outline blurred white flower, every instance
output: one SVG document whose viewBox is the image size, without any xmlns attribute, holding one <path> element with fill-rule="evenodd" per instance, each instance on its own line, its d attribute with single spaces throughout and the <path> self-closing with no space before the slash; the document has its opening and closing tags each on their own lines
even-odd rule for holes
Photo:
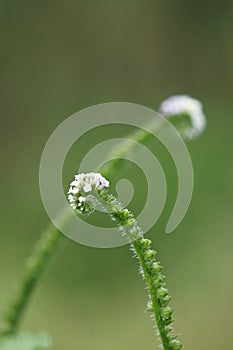
<svg viewBox="0 0 233 350">
<path fill-rule="evenodd" d="M 96 173 L 90 172 L 92 173 L 83 173 L 75 176 L 75 180 L 71 182 L 70 187 L 68 193 L 68 200 L 70 204 L 73 209 L 77 209 L 83 213 L 91 213 L 92 209 L 87 200 L 85 196 L 91 192 L 100 192 L 105 188 L 109 187 L 109 183 L 100 173 Z"/>
<path fill-rule="evenodd" d="M 163 116 L 168 117 L 183 115 L 187 115 L 190 119 L 190 124 L 182 133 L 183 138 L 193 139 L 200 135 L 204 130 L 206 126 L 206 118 L 203 112 L 202 105 L 200 101 L 191 97 L 187 95 L 173 95 L 164 100 L 160 105 L 158 110 Z"/>
</svg>

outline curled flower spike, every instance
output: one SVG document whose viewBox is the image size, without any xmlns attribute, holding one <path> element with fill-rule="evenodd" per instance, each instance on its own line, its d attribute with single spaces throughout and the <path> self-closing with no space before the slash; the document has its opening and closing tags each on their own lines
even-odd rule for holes
<svg viewBox="0 0 233 350">
<path fill-rule="evenodd" d="M 167 308 L 170 300 L 164 281 L 164 277 L 161 271 L 162 267 L 160 263 L 155 260 L 155 253 L 150 247 L 151 242 L 143 237 L 143 234 L 134 217 L 127 209 L 112 196 L 108 194 L 106 188 L 109 187 L 109 182 L 99 174 L 94 173 L 75 175 L 75 180 L 71 183 L 68 195 L 68 199 L 71 206 L 76 212 L 83 214 L 89 214 L 95 211 L 97 201 L 103 207 L 113 221 L 118 224 L 119 231 L 128 237 L 133 255 L 138 259 L 141 273 L 146 282 L 149 293 L 148 311 L 151 311 L 157 322 L 159 332 L 165 350 L 178 350 L 182 348 L 181 344 L 172 333 L 171 323 L 173 322 L 171 309 Z M 1 325 L 0 326 L 0 337 L 16 333 L 23 314 L 35 288 L 52 255 L 57 248 L 59 242 L 64 238 L 61 233 L 51 222 L 42 234 L 26 264 L 25 269 L 17 288 L 8 306 Z M 173 123 L 183 138 L 192 138 L 196 137 L 204 130 L 206 123 L 205 117 L 202 110 L 202 106 L 200 102 L 186 95 L 178 95 L 167 98 L 160 106 L 159 111 Z M 109 176 L 120 169 L 121 165 L 120 159 L 134 151 L 136 147 L 123 143 L 119 146 L 115 147 L 113 154 L 115 159 L 103 169 L 105 176 Z M 135 146 L 139 143 L 145 144 L 153 139 L 153 134 L 142 130 L 137 130 L 126 137 L 135 141 Z M 72 212 L 66 210 L 59 213 L 57 219 L 63 225 L 70 220 Z M 160 127 L 160 123 L 151 124 L 152 129 L 158 131 Z"/>
<path fill-rule="evenodd" d="M 109 187 L 109 183 L 101 174 L 90 172 L 92 173 L 80 174 L 75 176 L 75 180 L 71 182 L 70 187 L 68 193 L 68 199 L 72 208 L 77 209 L 79 213 L 83 213 L 89 214 L 93 212 L 94 208 L 93 198 L 89 196 L 88 199 L 86 195 L 91 192 L 97 192 L 97 193 L 101 191 L 105 188 Z"/>
<path fill-rule="evenodd" d="M 206 126 L 206 120 L 205 116 L 203 112 L 202 105 L 200 101 L 191 97 L 187 95 L 175 95 L 169 97 L 162 102 L 159 107 L 159 112 L 166 117 L 170 118 L 171 117 L 179 117 L 179 116 L 183 119 L 182 117 L 186 117 L 189 121 L 189 125 L 183 129 L 182 134 L 183 137 L 189 139 L 193 139 L 199 136 L 204 130 Z"/>
<path fill-rule="evenodd" d="M 163 350 L 179 350 L 183 347 L 181 343 L 173 332 L 172 325 L 174 321 L 173 316 L 173 310 L 168 305 L 171 299 L 168 293 L 165 282 L 165 277 L 162 273 L 162 265 L 156 259 L 156 252 L 152 249 L 150 240 L 145 238 L 142 231 L 132 213 L 121 204 L 113 195 L 109 194 L 106 188 L 109 187 L 109 182 L 99 174 L 94 173 L 75 175 L 75 180 L 71 183 L 69 193 L 69 199 L 71 207 L 79 213 L 90 213 L 94 212 L 97 203 L 107 213 L 112 221 L 116 223 L 120 232 L 128 239 L 133 256 L 137 258 L 139 265 L 139 270 L 142 277 L 146 284 L 149 296 L 147 307 L 147 311 L 151 312 L 152 318 L 156 321 L 157 327 L 162 343 Z"/>
</svg>

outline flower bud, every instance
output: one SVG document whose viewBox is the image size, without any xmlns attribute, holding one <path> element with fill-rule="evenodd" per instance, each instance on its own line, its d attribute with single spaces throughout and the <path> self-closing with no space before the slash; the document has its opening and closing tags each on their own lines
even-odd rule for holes
<svg viewBox="0 0 233 350">
<path fill-rule="evenodd" d="M 183 346 L 182 345 L 179 340 L 175 339 L 173 339 L 172 341 L 171 339 L 170 345 L 171 345 L 173 350 L 178 350 L 182 349 Z"/>
<path fill-rule="evenodd" d="M 153 270 L 157 273 L 161 271 L 162 270 L 162 266 L 161 263 L 157 262 L 153 262 L 152 266 L 152 270 Z"/>
<path fill-rule="evenodd" d="M 157 294 L 159 298 L 163 298 L 168 294 L 168 290 L 166 288 L 162 287 L 161 287 L 157 290 Z"/>
<path fill-rule="evenodd" d="M 85 173 L 87 174 L 81 173 L 83 174 L 75 175 L 75 180 L 71 182 L 70 187 L 68 193 L 68 201 L 70 202 L 70 206 L 74 209 L 83 214 L 84 213 L 89 214 L 94 211 L 94 200 L 86 197 L 93 192 L 101 192 L 105 188 L 109 187 L 109 183 L 101 174 L 97 173 Z"/>
<path fill-rule="evenodd" d="M 170 307 L 166 306 L 168 307 L 164 307 L 161 309 L 163 317 L 166 319 L 169 319 L 171 316 L 173 311 Z"/>
<path fill-rule="evenodd" d="M 141 241 L 141 242 L 143 249 L 145 249 L 150 248 L 151 244 L 151 240 L 143 238 Z"/>
<path fill-rule="evenodd" d="M 153 250 L 147 250 L 145 253 L 145 259 L 146 261 L 150 261 L 150 260 L 154 259 L 154 258 L 156 254 L 157 253 Z"/>
<path fill-rule="evenodd" d="M 206 126 L 206 120 L 205 116 L 203 112 L 202 105 L 200 101 L 191 97 L 187 95 L 175 95 L 169 97 L 160 104 L 159 111 L 163 116 L 170 118 L 171 117 L 177 118 L 181 117 L 181 123 L 186 126 L 182 127 L 181 134 L 184 138 L 193 139 L 199 136 L 204 130 Z M 185 123 L 185 117 L 188 121 L 187 126 Z"/>
</svg>

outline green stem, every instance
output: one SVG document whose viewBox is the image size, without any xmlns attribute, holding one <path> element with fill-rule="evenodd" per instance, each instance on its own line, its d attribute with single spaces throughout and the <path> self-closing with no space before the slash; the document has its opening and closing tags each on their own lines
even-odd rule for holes
<svg viewBox="0 0 233 350">
<path fill-rule="evenodd" d="M 27 260 L 24 273 L 19 284 L 15 294 L 10 303 L 1 328 L 0 335 L 4 335 L 14 333 L 16 332 L 19 325 L 20 320 L 33 292 L 38 281 L 42 273 L 47 266 L 49 262 L 53 252 L 54 252 L 60 240 L 64 237 L 56 227 L 51 223 L 46 230 L 42 234 L 40 239 L 37 243 L 31 257 Z"/>
<path fill-rule="evenodd" d="M 166 128 L 166 124 L 162 123 L 160 120 L 150 122 L 146 126 L 147 130 L 151 130 L 151 133 L 146 131 L 142 129 L 137 130 L 126 136 L 126 140 L 124 140 L 111 151 L 106 159 L 112 159 L 112 161 L 107 164 L 101 169 L 101 173 L 104 177 L 109 178 L 113 174 L 118 171 L 121 166 L 121 159 L 119 158 L 124 158 L 124 156 L 129 155 L 133 153 L 137 147 L 137 143 L 145 145 L 150 143 L 153 139 L 156 143 L 157 139 L 154 137 L 153 132 L 163 131 L 161 129 Z M 186 118 L 186 116 L 171 116 L 166 118 L 177 130 L 181 137 L 184 133 L 184 132 L 190 125 L 189 119 Z M 128 139 L 135 141 L 135 143 L 129 143 Z"/>
<path fill-rule="evenodd" d="M 151 301 L 152 305 L 152 306 L 151 310 L 153 310 L 155 319 L 157 324 L 162 343 L 164 349 L 167 350 L 172 349 L 169 345 L 169 340 L 165 326 L 161 314 L 161 307 L 157 293 L 157 291 L 154 285 L 153 278 L 151 275 L 150 271 L 149 271 L 145 262 L 144 255 L 139 248 L 142 243 L 143 242 L 140 242 L 138 247 L 138 242 L 132 242 L 132 246 L 133 246 L 139 260 L 148 289 L 149 293 L 149 297 Z"/>
<path fill-rule="evenodd" d="M 183 346 L 177 338 L 172 332 L 173 314 L 173 310 L 168 305 L 171 299 L 169 295 L 164 281 L 166 277 L 161 273 L 162 266 L 155 258 L 157 253 L 151 249 L 151 240 L 145 239 L 142 231 L 134 217 L 134 215 L 119 202 L 113 195 L 109 194 L 107 190 L 104 190 L 99 193 L 91 193 L 86 195 L 87 201 L 90 197 L 90 201 L 94 197 L 95 201 L 100 205 L 105 212 L 110 212 L 109 216 L 113 222 L 117 222 L 119 230 L 126 236 L 130 244 L 133 254 L 138 260 L 141 274 L 146 283 L 149 295 L 148 309 L 153 315 L 156 321 L 163 348 L 165 350 L 180 350 Z"/>
</svg>

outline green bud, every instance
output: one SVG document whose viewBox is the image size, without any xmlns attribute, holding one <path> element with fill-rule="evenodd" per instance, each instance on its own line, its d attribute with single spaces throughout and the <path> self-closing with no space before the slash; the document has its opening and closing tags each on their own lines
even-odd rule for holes
<svg viewBox="0 0 233 350">
<path fill-rule="evenodd" d="M 163 322 L 165 326 L 167 326 L 171 325 L 174 321 L 172 318 L 172 317 L 167 318 L 169 319 L 163 319 Z"/>
<path fill-rule="evenodd" d="M 169 319 L 171 317 L 173 310 L 169 307 L 164 307 L 161 309 L 162 315 L 165 319 Z"/>
<path fill-rule="evenodd" d="M 155 257 L 156 253 L 155 251 L 151 250 L 147 250 L 145 253 L 145 259 L 146 261 L 151 260 Z"/>
<path fill-rule="evenodd" d="M 168 294 L 168 290 L 166 288 L 162 287 L 161 287 L 157 290 L 157 294 L 159 298 L 163 298 Z"/>
<path fill-rule="evenodd" d="M 177 339 L 177 335 L 174 334 L 170 334 L 168 336 L 170 342 Z M 169 326 L 167 328 L 168 329 Z M 173 328 L 171 327 L 171 328 Z M 172 330 L 173 330 L 173 329 Z"/>
<path fill-rule="evenodd" d="M 178 350 L 182 349 L 183 346 L 182 345 L 179 340 L 175 339 L 173 339 L 172 341 L 171 339 L 170 345 L 171 345 L 173 350 Z"/>
<path fill-rule="evenodd" d="M 130 218 L 128 219 L 126 224 L 131 225 L 133 225 L 135 221 L 135 219 L 134 218 Z"/>
<path fill-rule="evenodd" d="M 172 298 L 168 295 L 164 296 L 163 298 L 159 298 L 159 300 L 161 304 L 163 307 L 167 306 L 171 299 Z"/>
<path fill-rule="evenodd" d="M 116 215 L 116 219 L 117 217 L 121 222 L 122 224 L 126 224 L 128 219 L 129 219 L 129 213 L 128 209 L 120 209 L 118 208 L 115 214 Z"/>
<path fill-rule="evenodd" d="M 142 247 L 145 249 L 150 248 L 151 244 L 151 240 L 147 239 L 144 239 L 144 237 L 141 241 Z"/>
<path fill-rule="evenodd" d="M 162 274 L 161 276 L 157 276 L 159 277 L 155 279 L 154 283 L 156 287 L 161 287 L 162 286 L 165 279 L 165 278 Z"/>
<path fill-rule="evenodd" d="M 153 262 L 152 266 L 152 270 L 153 270 L 157 273 L 161 271 L 162 269 L 162 265 L 158 262 Z"/>
<path fill-rule="evenodd" d="M 122 214 L 126 219 L 129 218 L 130 213 L 128 209 L 124 209 L 122 212 Z"/>
</svg>

